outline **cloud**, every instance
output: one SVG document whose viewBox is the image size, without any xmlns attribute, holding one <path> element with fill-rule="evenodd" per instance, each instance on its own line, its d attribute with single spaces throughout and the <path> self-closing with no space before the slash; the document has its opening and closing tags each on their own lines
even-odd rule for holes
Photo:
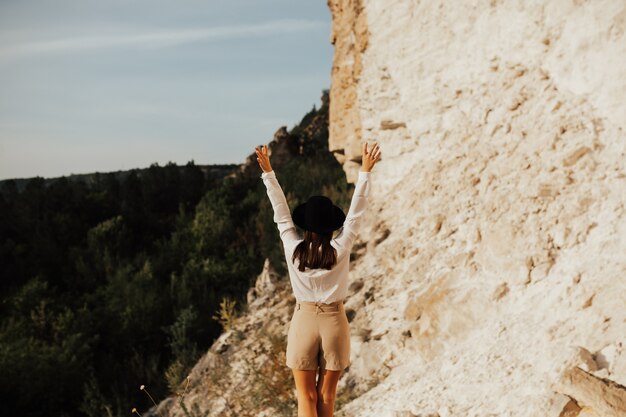
<svg viewBox="0 0 626 417">
<path fill-rule="evenodd" d="M 321 21 L 297 19 L 285 19 L 245 25 L 236 25 L 204 28 L 164 30 L 144 33 L 98 36 L 80 36 L 51 40 L 34 41 L 0 46 L 0 60 L 8 60 L 25 56 L 63 52 L 77 52 L 83 50 L 89 50 L 107 48 L 125 48 L 129 47 L 152 48 L 166 47 L 195 42 L 208 42 L 227 39 L 244 38 L 309 31 L 323 26 L 325 23 Z"/>
</svg>

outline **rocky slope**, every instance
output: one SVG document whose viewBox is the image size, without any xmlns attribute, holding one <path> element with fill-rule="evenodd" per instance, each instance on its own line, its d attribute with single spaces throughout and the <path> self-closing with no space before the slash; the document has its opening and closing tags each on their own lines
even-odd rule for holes
<svg viewBox="0 0 626 417">
<path fill-rule="evenodd" d="M 622 1 L 482 2 L 328 0 L 334 23 L 330 39 L 335 47 L 330 95 L 330 147 L 352 181 L 357 175 L 361 142 L 380 142 L 383 155 L 372 176 L 371 205 L 352 260 L 350 295 L 346 301 L 351 327 L 351 364 L 339 384 L 338 416 L 626 416 L 626 209 L 626 4 Z M 280 369 L 281 351 L 258 353 L 264 334 L 286 335 L 293 300 L 284 277 L 272 277 L 270 265 L 251 294 L 249 314 L 221 337 L 191 373 L 193 382 L 185 403 L 197 402 L 212 415 L 277 415 L 276 404 L 290 400 L 276 396 L 277 403 L 260 402 L 254 411 L 237 405 L 235 393 L 250 392 L 250 376 L 232 376 L 219 396 L 208 391 L 208 377 L 223 370 L 218 359 L 230 351 L 229 367 L 251 357 L 260 369 Z M 184 415 L 172 398 L 161 406 L 172 415 Z M 290 377 L 282 369 L 270 382 Z"/>
<path fill-rule="evenodd" d="M 355 178 L 361 141 L 380 142 L 384 158 L 375 169 L 370 216 L 362 236 L 368 254 L 357 261 L 351 279 L 363 280 L 362 297 L 353 297 L 348 305 L 357 311 L 351 326 L 368 337 L 353 336 L 353 361 L 349 376 L 361 384 L 371 375 L 382 374 L 384 380 L 343 408 L 346 415 L 532 416 L 560 414 L 572 396 L 582 409 L 571 413 L 626 414 L 625 391 L 617 390 L 618 406 L 612 396 L 592 394 L 608 389 L 604 378 L 626 385 L 626 213 L 625 131 L 626 121 L 626 5 L 623 1 L 484 2 L 330 1 L 335 49 L 330 105 L 330 148 L 342 157 L 347 174 Z M 561 374 L 577 364 L 597 377 L 588 378 Z"/>
</svg>

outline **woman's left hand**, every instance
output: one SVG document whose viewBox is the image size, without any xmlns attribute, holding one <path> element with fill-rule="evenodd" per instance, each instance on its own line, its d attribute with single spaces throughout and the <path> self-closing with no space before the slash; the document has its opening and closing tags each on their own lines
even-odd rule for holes
<svg viewBox="0 0 626 417">
<path fill-rule="evenodd" d="M 269 159 L 268 153 L 268 149 L 266 145 L 262 145 L 264 146 L 256 147 L 255 149 L 257 157 L 257 160 L 263 172 L 268 172 L 272 171 L 272 168 Z"/>
</svg>

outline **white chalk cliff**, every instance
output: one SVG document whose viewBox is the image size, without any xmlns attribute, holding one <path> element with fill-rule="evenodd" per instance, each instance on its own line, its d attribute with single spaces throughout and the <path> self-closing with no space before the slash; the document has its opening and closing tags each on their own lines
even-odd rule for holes
<svg viewBox="0 0 626 417">
<path fill-rule="evenodd" d="M 337 416 L 626 416 L 626 240 L 626 4 L 624 0 L 479 1 L 328 0 L 334 23 L 330 40 L 335 47 L 330 94 L 330 147 L 352 181 L 356 178 L 362 141 L 380 142 L 383 157 L 372 172 L 371 202 L 351 267 L 351 293 L 345 304 L 351 315 L 351 366 L 340 381 L 339 392 L 344 398 Z M 292 306 L 289 288 L 276 289 L 266 270 L 257 289 L 247 318 L 241 320 L 247 340 L 230 343 L 230 349 L 243 349 L 258 336 L 257 327 L 276 326 L 285 336 Z M 191 374 L 204 376 L 232 333 L 226 332 Z M 220 416 L 216 403 L 200 390 L 195 399 Z M 255 415 L 276 415 L 259 409 Z"/>
<path fill-rule="evenodd" d="M 362 280 L 368 297 L 352 297 L 348 305 L 358 312 L 351 324 L 357 330 L 372 329 L 367 342 L 354 335 L 353 371 L 361 382 L 370 374 L 385 372 L 384 380 L 343 408 L 348 416 L 408 415 L 471 416 L 558 416 L 572 395 L 582 409 L 580 414 L 612 415 L 611 407 L 626 414 L 626 401 L 616 406 L 591 397 L 608 382 L 578 374 L 577 364 L 597 377 L 626 384 L 626 3 L 620 0 L 531 2 L 475 1 L 330 1 L 335 51 L 330 99 L 330 147 L 340 157 L 349 176 L 355 178 L 361 141 L 380 142 L 383 156 L 373 173 L 372 206 L 361 237 L 367 244 L 366 254 L 354 264 L 351 280 Z"/>
</svg>

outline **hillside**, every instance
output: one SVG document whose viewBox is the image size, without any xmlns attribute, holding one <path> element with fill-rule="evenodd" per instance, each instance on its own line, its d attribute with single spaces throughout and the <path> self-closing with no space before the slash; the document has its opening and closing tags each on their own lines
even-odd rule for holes
<svg viewBox="0 0 626 417">
<path fill-rule="evenodd" d="M 261 170 L 251 154 L 241 165 L 196 166 L 192 160 L 184 166 L 152 164 L 149 168 L 105 173 L 84 174 L 50 179 L 38 177 L 0 184 L 0 300 L 0 415 L 51 416 L 126 416 L 132 408 L 145 411 L 152 403 L 138 387 L 147 386 L 154 398 L 164 398 L 174 390 L 225 329 L 230 327 L 233 317 L 244 313 L 251 298 L 250 288 L 269 263 L 278 275 L 287 269 L 264 186 L 259 181 Z M 345 208 L 350 188 L 340 165 L 328 150 L 328 91 L 323 91 L 319 108 L 313 106 L 293 128 L 279 127 L 273 138 L 258 139 L 272 148 L 272 165 L 280 175 L 291 204 L 298 204 L 314 193 L 325 193 Z"/>
</svg>

